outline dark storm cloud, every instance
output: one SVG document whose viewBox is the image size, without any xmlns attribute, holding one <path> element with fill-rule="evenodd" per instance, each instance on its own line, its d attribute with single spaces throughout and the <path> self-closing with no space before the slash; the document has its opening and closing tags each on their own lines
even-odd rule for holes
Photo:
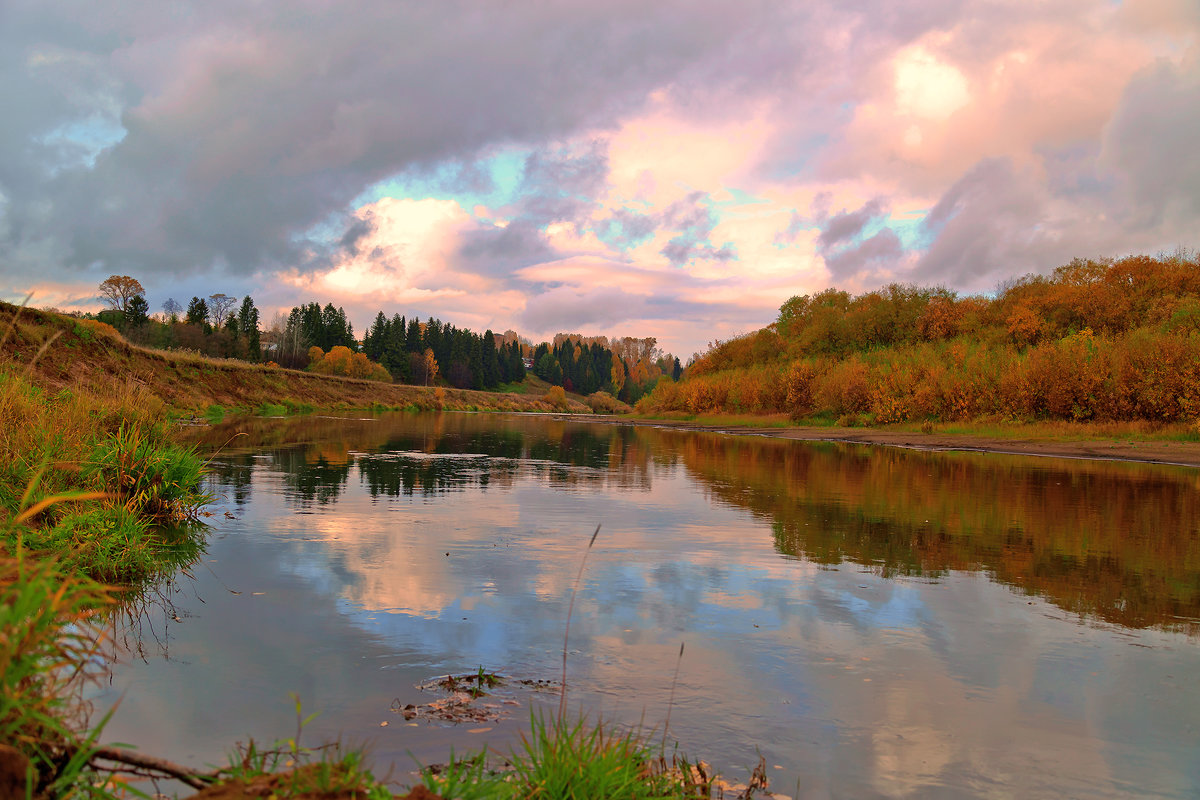
<svg viewBox="0 0 1200 800">
<path fill-rule="evenodd" d="M 560 256 L 546 241 L 539 227 L 526 220 L 517 220 L 502 228 L 484 228 L 467 231 L 462 234 L 459 249 L 452 259 L 456 269 L 500 279 L 504 279 L 517 269 L 556 259 Z"/>
<path fill-rule="evenodd" d="M 356 255 L 359 251 L 358 243 L 376 229 L 369 219 L 355 218 L 348 226 L 338 243 L 343 250 L 351 255 Z"/>
<path fill-rule="evenodd" d="M 1123 254 L 1140 242 L 1130 238 L 1108 196 L 1079 200 L 1066 215 L 1055 213 L 1056 198 L 1034 174 L 1016 169 L 1009 159 L 989 159 L 980 162 L 951 187 L 928 214 L 922 226 L 931 243 L 918 262 L 912 277 L 916 282 L 927 285 L 941 284 L 971 291 L 985 291 L 1014 276 L 1049 271 L 1077 256 L 1088 257 Z M 1105 218 L 1112 221 L 1107 227 L 1099 223 Z"/>
</svg>

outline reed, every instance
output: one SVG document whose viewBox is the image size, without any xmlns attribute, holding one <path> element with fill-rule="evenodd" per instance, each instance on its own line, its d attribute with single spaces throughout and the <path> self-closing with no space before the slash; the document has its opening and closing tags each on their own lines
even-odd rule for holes
<svg viewBox="0 0 1200 800">
<path fill-rule="evenodd" d="M 587 557 L 600 531 L 601 526 L 599 523 L 592 535 L 581 559 L 579 569 L 573 585 L 564 631 L 564 643 L 562 651 L 562 669 L 560 702 L 558 715 L 561 722 L 565 711 L 567 692 L 567 656 L 571 619 L 578 588 L 586 565 Z"/>
<path fill-rule="evenodd" d="M 664 725 L 661 747 L 665 748 L 666 739 L 669 729 L 671 712 L 673 708 L 674 698 L 684 651 L 685 643 L 681 642 L 671 686 Z"/>
</svg>

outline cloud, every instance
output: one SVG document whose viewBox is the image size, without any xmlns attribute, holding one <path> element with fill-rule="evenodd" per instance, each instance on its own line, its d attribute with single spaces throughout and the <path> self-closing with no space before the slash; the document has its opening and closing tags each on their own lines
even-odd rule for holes
<svg viewBox="0 0 1200 800">
<path fill-rule="evenodd" d="M 1166 220 L 1193 225 L 1200 216 L 1200 149 L 1196 144 L 1200 139 L 1200 59 L 1194 56 L 1181 64 L 1161 61 L 1137 76 L 1126 89 L 1110 124 L 1105 144 L 1107 160 L 1128 185 L 1142 212 L 1140 223 L 1149 226 L 1162 224 Z"/>
<path fill-rule="evenodd" d="M 502 140 L 541 143 L 592 125 L 610 125 L 614 115 L 636 108 L 651 90 L 678 77 L 690 63 L 728 45 L 742 26 L 741 14 L 719 4 L 553 3 L 521 13 L 447 1 L 430 10 L 384 4 L 347 11 L 339 5 L 312 2 L 300 14 L 289 5 L 196 5 L 175 15 L 148 3 L 111 18 L 102 9 L 83 6 L 70 24 L 56 10 L 23 3 L 7 28 L 3 80 L 9 98 L 22 101 L 48 89 L 53 101 L 8 104 L 21 110 L 0 156 L 5 177 L 26 161 L 30 141 L 99 108 L 117 108 L 127 135 L 96 157 L 94 167 L 69 169 L 53 179 L 50 170 L 78 160 L 43 146 L 42 169 L 20 169 L 19 180 L 4 179 L 8 216 L 23 228 L 42 228 L 35 209 L 48 203 L 64 239 L 60 266 L 82 269 L 95 262 L 147 272 L 219 268 L 242 273 L 270 266 L 297 266 L 304 246 L 295 237 L 346 203 L 367 185 L 405 168 L 468 155 Z M 46 36 L 71 43 L 24 62 L 12 54 L 29 52 L 24 42 Z"/>
<path fill-rule="evenodd" d="M 894 266 L 903 256 L 904 250 L 899 238 L 892 230 L 885 228 L 857 245 L 843 249 L 825 257 L 826 266 L 836 282 L 853 277 L 869 268 L 876 268 Z"/>
<path fill-rule="evenodd" d="M 631 294 L 617 287 L 602 287 L 586 290 L 563 286 L 550 289 L 530 299 L 520 317 L 520 324 L 529 329 L 543 332 L 552 330 L 564 332 L 574 332 L 585 330 L 607 329 L 626 321 L 644 315 L 646 303 L 643 297 Z"/>
<path fill-rule="evenodd" d="M 169 294 L 203 294 L 212 287 L 284 306 L 313 299 L 386 310 L 496 327 L 592 318 L 650 325 L 683 353 L 721 332 L 766 323 L 788 296 L 837 285 L 859 292 L 891 280 L 943 283 L 961 291 L 987 290 L 1002 279 L 1084 257 L 1196 245 L 1200 174 L 1192 141 L 1200 137 L 1200 12 L 1186 0 L 1072 0 L 1035 6 L 968 0 L 926 0 L 729 4 L 719 0 L 481 5 L 459 0 L 421 4 L 127 2 L 117 7 L 10 0 L 0 29 L 0 102 L 8 112 L 0 136 L 0 283 L 16 292 L 36 279 L 65 298 L 113 273 L 137 275 L 155 308 Z"/>
<path fill-rule="evenodd" d="M 869 222 L 886 214 L 886 207 L 881 199 L 875 198 L 854 212 L 842 212 L 828 219 L 817 240 L 819 247 L 828 248 L 845 240 L 856 237 Z"/>
</svg>

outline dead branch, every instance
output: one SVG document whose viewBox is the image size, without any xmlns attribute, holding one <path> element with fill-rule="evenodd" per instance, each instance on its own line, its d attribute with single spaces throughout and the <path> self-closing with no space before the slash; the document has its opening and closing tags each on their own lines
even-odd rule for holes
<svg viewBox="0 0 1200 800">
<path fill-rule="evenodd" d="M 207 773 L 192 769 L 161 758 L 110 746 L 98 746 L 93 749 L 91 761 L 101 760 L 152 771 L 160 775 L 176 779 L 195 789 L 202 789 L 215 781 L 218 773 Z"/>
</svg>

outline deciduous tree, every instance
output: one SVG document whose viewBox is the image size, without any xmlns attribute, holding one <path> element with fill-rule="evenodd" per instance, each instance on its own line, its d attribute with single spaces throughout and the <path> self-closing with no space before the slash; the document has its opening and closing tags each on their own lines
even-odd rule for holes
<svg viewBox="0 0 1200 800">
<path fill-rule="evenodd" d="M 130 302 L 135 296 L 144 295 L 145 290 L 139 281 L 129 276 L 119 275 L 113 275 L 101 282 L 99 288 L 101 298 L 114 310 L 124 314 L 127 310 Z"/>
<path fill-rule="evenodd" d="M 233 308 L 237 302 L 235 297 L 228 296 L 223 293 L 218 293 L 209 296 L 208 301 L 209 323 L 215 329 L 219 329 L 224 326 Z"/>
</svg>

